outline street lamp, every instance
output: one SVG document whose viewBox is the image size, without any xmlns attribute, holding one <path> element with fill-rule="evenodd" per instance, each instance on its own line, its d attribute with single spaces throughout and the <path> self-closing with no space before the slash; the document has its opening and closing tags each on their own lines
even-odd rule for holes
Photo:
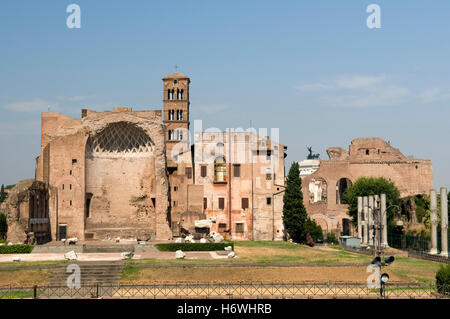
<svg viewBox="0 0 450 319">
<path fill-rule="evenodd" d="M 371 210 L 372 215 L 372 219 L 374 222 L 373 229 L 375 233 L 373 237 L 374 247 L 376 241 L 377 243 L 376 248 L 376 256 L 371 263 L 378 267 L 379 267 L 380 281 L 380 298 L 385 294 L 385 285 L 389 279 L 389 275 L 386 273 L 382 273 L 382 267 L 387 266 L 393 263 L 395 259 L 394 256 L 390 256 L 383 261 L 381 259 L 383 252 L 384 247 L 382 244 L 382 235 L 383 227 L 387 227 L 387 223 L 386 221 L 386 225 L 382 224 L 385 216 L 387 220 L 387 212 L 390 208 L 394 207 L 398 208 L 397 212 L 399 213 L 400 217 L 397 222 L 397 226 L 402 226 L 401 215 L 399 212 L 402 209 L 397 205 L 391 205 L 382 210 L 380 203 L 380 196 L 378 196 L 374 202 L 373 207 L 367 206 L 366 208 Z M 378 237 L 377 241 L 374 238 Z M 375 232 L 378 231 L 378 234 Z"/>
</svg>

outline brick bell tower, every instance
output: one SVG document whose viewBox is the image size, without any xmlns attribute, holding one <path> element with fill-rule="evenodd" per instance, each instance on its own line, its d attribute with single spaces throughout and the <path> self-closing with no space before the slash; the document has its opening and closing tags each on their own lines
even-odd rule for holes
<svg viewBox="0 0 450 319">
<path fill-rule="evenodd" d="M 190 104 L 189 99 L 189 90 L 190 78 L 182 74 L 176 72 L 163 78 L 164 95 L 163 98 L 163 121 L 166 128 L 165 135 L 166 143 L 166 155 L 169 163 L 175 161 L 176 163 L 176 158 L 173 158 L 172 149 L 181 142 L 185 142 L 187 148 L 189 145 L 189 108 Z"/>
</svg>

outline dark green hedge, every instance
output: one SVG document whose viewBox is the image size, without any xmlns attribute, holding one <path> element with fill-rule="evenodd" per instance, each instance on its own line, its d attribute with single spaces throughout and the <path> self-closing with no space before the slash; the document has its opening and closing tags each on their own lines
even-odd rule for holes
<svg viewBox="0 0 450 319">
<path fill-rule="evenodd" d="M 225 247 L 230 246 L 234 249 L 234 243 L 163 243 L 155 245 L 159 251 L 172 251 L 174 252 L 178 250 L 187 251 L 211 251 L 224 250 Z"/>
<path fill-rule="evenodd" d="M 440 269 L 437 271 L 436 276 L 436 283 L 438 292 L 442 294 L 449 295 L 450 295 L 450 264 L 446 264 L 448 265 L 441 265 Z"/>
<path fill-rule="evenodd" d="M 22 244 L 18 244 L 20 245 L 8 245 L 0 246 L 0 254 L 26 254 L 31 253 L 32 249 L 33 251 L 34 246 Z"/>
</svg>

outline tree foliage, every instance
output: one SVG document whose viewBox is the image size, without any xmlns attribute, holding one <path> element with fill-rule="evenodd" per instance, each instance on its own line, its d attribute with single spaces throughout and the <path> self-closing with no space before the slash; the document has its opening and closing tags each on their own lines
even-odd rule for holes
<svg viewBox="0 0 450 319">
<path fill-rule="evenodd" d="M 287 183 L 283 200 L 283 222 L 287 233 L 294 242 L 303 243 L 306 241 L 305 225 L 308 219 L 306 210 L 303 204 L 303 196 L 301 188 L 301 182 L 298 162 L 294 162 L 291 166 L 287 179 Z"/>
<path fill-rule="evenodd" d="M 386 203 L 387 207 L 399 204 L 399 199 L 400 193 L 392 181 L 391 182 L 382 177 L 377 178 L 373 177 L 362 177 L 357 179 L 353 185 L 346 189 L 343 195 L 343 202 L 349 205 L 349 209 L 348 213 L 352 218 L 354 225 L 357 225 L 357 198 L 360 196 L 365 196 L 386 194 Z M 388 224 L 391 221 L 394 214 L 399 209 L 396 207 L 391 207 L 387 213 Z"/>
<path fill-rule="evenodd" d="M 4 202 L 6 198 L 5 189 L 5 188 L 4 184 L 1 185 L 0 196 L 0 203 Z"/>
<path fill-rule="evenodd" d="M 6 214 L 0 212 L 0 239 L 6 239 L 7 229 L 7 219 Z"/>
<path fill-rule="evenodd" d="M 319 225 L 312 219 L 308 217 L 305 224 L 305 232 L 306 234 L 310 234 L 313 240 L 316 241 L 319 239 L 323 239 L 323 231 L 320 225 Z"/>
</svg>

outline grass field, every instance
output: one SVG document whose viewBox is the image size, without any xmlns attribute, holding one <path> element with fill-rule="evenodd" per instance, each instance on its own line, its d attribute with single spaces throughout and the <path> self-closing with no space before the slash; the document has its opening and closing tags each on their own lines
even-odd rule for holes
<svg viewBox="0 0 450 319">
<path fill-rule="evenodd" d="M 45 283 L 51 271 L 47 269 L 35 270 L 0 270 L 0 286 L 24 286 L 41 285 Z"/>
<path fill-rule="evenodd" d="M 373 257 L 345 251 L 336 247 L 310 247 L 284 242 L 248 242 L 235 242 L 235 250 L 239 258 L 231 259 L 201 260 L 158 260 L 152 259 L 127 261 L 121 282 L 126 283 L 188 282 L 222 282 L 226 281 L 243 282 L 268 282 L 272 281 L 283 282 L 301 281 L 318 282 L 330 281 L 365 282 L 368 275 L 366 269 Z M 391 282 L 430 282 L 434 280 L 435 274 L 439 267 L 439 263 L 408 258 L 399 258 L 390 266 L 382 269 L 389 273 Z M 136 264 L 177 264 L 181 267 L 160 267 L 144 268 L 132 267 Z M 292 263 L 292 267 L 275 267 L 277 263 L 287 264 Z M 274 267 L 264 267 L 250 266 L 250 264 L 259 264 L 267 266 L 274 263 Z M 196 264 L 209 263 L 209 267 L 195 267 Z M 239 267 L 223 267 L 231 264 L 239 264 Z M 312 264 L 309 266 L 303 264 Z"/>
<path fill-rule="evenodd" d="M 227 259 L 186 259 L 182 260 L 170 259 L 154 259 L 132 260 L 126 261 L 121 282 L 137 284 L 168 282 L 299 282 L 365 282 L 368 275 L 366 269 L 373 257 L 345 251 L 337 247 L 309 247 L 286 242 L 248 242 L 235 242 L 235 251 L 239 258 Z M 67 261 L 56 261 L 54 262 L 40 262 L 2 263 L 0 270 L 0 286 L 25 286 L 45 284 L 51 271 L 50 266 L 67 263 Z M 436 272 L 439 268 L 440 263 L 408 258 L 396 258 L 395 263 L 382 269 L 390 274 L 391 282 L 429 282 L 434 281 Z M 10 266 L 33 267 L 33 269 L 5 270 L 1 268 Z M 143 264 L 153 265 L 153 267 L 138 267 Z"/>
</svg>

